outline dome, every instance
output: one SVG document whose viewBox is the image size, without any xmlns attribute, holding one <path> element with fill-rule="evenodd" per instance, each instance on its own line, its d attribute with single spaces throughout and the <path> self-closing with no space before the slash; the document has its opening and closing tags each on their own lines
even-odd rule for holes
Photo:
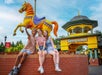
<svg viewBox="0 0 102 75">
<path fill-rule="evenodd" d="M 97 20 L 90 20 L 87 16 L 79 15 L 74 17 L 70 20 L 70 21 L 63 25 L 62 28 L 66 29 L 65 30 L 71 26 L 74 26 L 82 24 L 88 25 L 92 25 L 93 29 L 94 28 L 98 26 L 98 24 Z"/>
<path fill-rule="evenodd" d="M 82 20 L 88 20 L 90 19 L 86 16 L 79 15 L 74 17 L 69 21 L 73 21 Z"/>
</svg>

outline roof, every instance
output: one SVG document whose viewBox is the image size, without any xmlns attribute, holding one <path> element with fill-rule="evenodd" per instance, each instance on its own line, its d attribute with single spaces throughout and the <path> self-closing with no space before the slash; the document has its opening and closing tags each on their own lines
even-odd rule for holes
<svg viewBox="0 0 102 75">
<path fill-rule="evenodd" d="M 87 20 L 88 20 L 90 19 L 86 16 L 79 15 L 74 17 L 69 21 L 71 21 L 82 20 L 82 19 Z"/>
<path fill-rule="evenodd" d="M 61 27 L 65 29 L 65 30 L 71 26 L 74 26 L 80 24 L 92 25 L 93 27 L 93 28 L 98 26 L 97 20 L 91 20 L 86 16 L 79 15 L 74 17 L 71 19 L 71 20 Z"/>
</svg>

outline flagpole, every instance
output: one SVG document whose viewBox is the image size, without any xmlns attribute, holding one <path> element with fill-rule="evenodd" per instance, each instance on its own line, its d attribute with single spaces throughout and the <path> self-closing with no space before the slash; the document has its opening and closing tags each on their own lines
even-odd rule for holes
<svg viewBox="0 0 102 75">
<path fill-rule="evenodd" d="M 35 16 L 36 14 L 36 0 L 34 0 L 34 4 Z"/>
</svg>

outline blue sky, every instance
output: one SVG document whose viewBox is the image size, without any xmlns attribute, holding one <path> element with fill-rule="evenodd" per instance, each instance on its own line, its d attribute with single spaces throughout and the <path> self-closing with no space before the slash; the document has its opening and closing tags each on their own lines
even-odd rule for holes
<svg viewBox="0 0 102 75">
<path fill-rule="evenodd" d="M 78 10 L 80 11 L 81 15 L 84 15 L 88 17 L 93 20 L 98 20 L 98 27 L 95 29 L 100 30 L 101 30 L 102 26 L 101 24 L 102 22 L 102 0 L 37 0 L 37 12 L 36 12 L 38 17 L 42 17 L 44 16 L 48 19 L 52 21 L 54 20 L 58 22 L 59 26 L 58 36 L 64 36 L 62 35 L 66 36 L 67 34 L 67 33 L 64 29 L 60 28 L 67 22 L 71 20 L 69 19 L 71 19 L 78 14 Z M 24 15 L 25 15 L 24 13 L 22 14 L 18 12 L 19 8 L 20 8 L 24 1 L 30 2 L 34 8 L 34 0 L 0 0 L 0 42 L 4 41 L 4 36 L 7 35 L 8 37 L 7 41 L 11 41 L 9 42 L 15 41 L 22 40 L 25 44 L 26 42 L 27 37 L 25 33 L 22 34 L 18 29 L 17 34 L 16 36 L 11 36 L 13 35 L 13 31 L 17 25 L 18 24 L 23 21 Z M 54 37 L 54 36 L 51 32 L 51 36 Z"/>
</svg>

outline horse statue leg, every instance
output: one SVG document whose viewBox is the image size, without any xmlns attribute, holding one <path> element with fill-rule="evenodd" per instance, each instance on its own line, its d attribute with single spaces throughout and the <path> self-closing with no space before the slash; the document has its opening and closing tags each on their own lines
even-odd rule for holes
<svg viewBox="0 0 102 75">
<path fill-rule="evenodd" d="M 23 34 L 24 31 L 24 29 L 23 31 L 21 26 L 20 29 L 20 30 Z"/>
<path fill-rule="evenodd" d="M 18 25 L 14 30 L 13 36 L 17 35 L 16 34 L 17 29 L 20 27 L 20 30 L 22 33 L 23 31 L 21 27 L 22 27 L 26 26 L 24 25 L 22 23 Z"/>
</svg>

